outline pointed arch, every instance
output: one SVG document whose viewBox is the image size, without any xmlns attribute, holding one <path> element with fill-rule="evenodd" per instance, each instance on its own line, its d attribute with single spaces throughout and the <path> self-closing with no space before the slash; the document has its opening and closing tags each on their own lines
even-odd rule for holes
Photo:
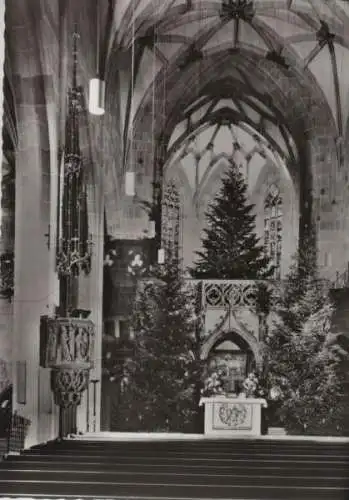
<svg viewBox="0 0 349 500">
<path fill-rule="evenodd" d="M 226 339 L 233 336 L 235 343 L 242 345 L 248 346 L 254 356 L 255 361 L 257 366 L 261 366 L 262 360 L 259 344 L 256 338 L 249 332 L 245 328 L 233 329 L 229 331 L 223 328 L 213 333 L 215 334 L 209 336 L 203 344 L 201 348 L 201 359 L 206 360 L 208 357 L 212 349 L 220 342 L 222 342 Z"/>
</svg>

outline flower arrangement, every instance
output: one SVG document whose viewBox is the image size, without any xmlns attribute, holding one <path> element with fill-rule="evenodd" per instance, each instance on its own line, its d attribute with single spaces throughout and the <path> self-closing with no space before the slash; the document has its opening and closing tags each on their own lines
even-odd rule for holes
<svg viewBox="0 0 349 500">
<path fill-rule="evenodd" d="M 209 397 L 215 395 L 224 393 L 224 379 L 223 381 L 224 374 L 223 370 L 219 369 L 213 372 L 205 379 L 204 383 L 204 387 L 202 390 L 202 396 Z"/>
<path fill-rule="evenodd" d="M 247 398 L 248 397 L 263 397 L 265 396 L 265 392 L 256 373 L 255 372 L 251 372 L 246 378 L 243 383 L 243 390 Z"/>
</svg>

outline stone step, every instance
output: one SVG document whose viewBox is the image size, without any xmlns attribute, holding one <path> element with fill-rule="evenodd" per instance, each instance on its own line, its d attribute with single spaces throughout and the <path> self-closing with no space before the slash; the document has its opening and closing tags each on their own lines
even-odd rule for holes
<svg viewBox="0 0 349 500">
<path fill-rule="evenodd" d="M 340 486 L 328 487 L 311 486 L 307 487 L 294 482 L 292 486 L 279 485 L 249 484 L 248 485 L 237 483 L 232 486 L 220 485 L 209 485 L 205 484 L 199 485 L 169 485 L 156 483 L 152 484 L 119 484 L 115 482 L 102 483 L 90 482 L 67 482 L 63 483 L 38 481 L 28 482 L 8 480 L 0 483 L 0 494 L 6 496 L 40 496 L 47 498 L 51 495 L 55 497 L 86 498 L 123 498 L 132 500 L 149 498 L 170 500 L 196 498 L 203 500 L 214 499 L 275 500 L 347 500 L 349 493 L 349 488 Z"/>
<path fill-rule="evenodd" d="M 205 465 L 194 463 L 174 466 L 161 463 L 160 464 L 138 463 L 126 464 L 122 462 L 107 463 L 91 462 L 93 463 L 83 462 L 83 471 L 95 471 L 102 467 L 104 471 L 129 472 L 131 468 L 134 474 L 152 472 L 158 474 L 175 472 L 181 474 L 198 472 L 204 474 L 220 474 L 249 471 L 253 474 L 273 473 L 274 471 L 281 474 L 303 476 L 310 475 L 314 476 L 328 474 L 329 468 L 328 462 L 303 463 L 293 464 L 291 468 L 289 462 L 258 462 L 245 461 L 238 463 L 235 462 L 228 465 L 218 465 L 213 464 Z M 64 472 L 70 472 L 75 470 L 76 466 L 76 461 L 27 461 L 22 460 L 18 461 L 8 461 L 5 463 L 0 463 L 0 470 L 15 471 L 34 471 L 57 470 Z M 331 468 L 331 476 L 340 477 L 347 474 L 348 470 L 347 461 L 343 461 L 342 464 L 337 464 Z"/>
<path fill-rule="evenodd" d="M 286 435 L 286 431 L 285 428 L 279 427 L 269 427 L 268 430 L 268 435 L 277 436 L 284 436 Z"/>
<path fill-rule="evenodd" d="M 349 443 L 339 442 L 320 442 L 241 440 L 166 442 L 105 442 L 73 441 L 53 442 L 27 450 L 18 456 L 10 456 L 0 464 L 0 496 L 29 496 L 49 498 L 107 498 L 135 500 L 187 500 L 191 499 L 250 500 L 343 500 L 349 497 Z"/>
</svg>

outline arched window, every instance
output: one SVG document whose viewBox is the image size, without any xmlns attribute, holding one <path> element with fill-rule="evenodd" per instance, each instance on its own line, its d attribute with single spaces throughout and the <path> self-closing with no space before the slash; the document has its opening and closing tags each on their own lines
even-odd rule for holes
<svg viewBox="0 0 349 500">
<path fill-rule="evenodd" d="M 162 206 L 162 247 L 165 251 L 166 259 L 177 259 L 179 256 L 179 251 L 181 232 L 180 197 L 175 183 L 169 182 L 165 188 L 164 191 Z"/>
<path fill-rule="evenodd" d="M 280 278 L 282 245 L 282 199 L 277 186 L 272 185 L 268 190 L 264 203 L 264 246 L 266 254 L 271 258 L 271 264 L 275 266 L 274 278 L 278 279 Z"/>
</svg>

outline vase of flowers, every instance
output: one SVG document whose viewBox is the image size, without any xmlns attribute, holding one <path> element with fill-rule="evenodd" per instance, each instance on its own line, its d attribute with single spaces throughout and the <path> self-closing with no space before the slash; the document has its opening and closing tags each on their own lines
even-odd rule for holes
<svg viewBox="0 0 349 500">
<path fill-rule="evenodd" d="M 260 381 L 256 373 L 255 372 L 251 372 L 246 378 L 243 383 L 243 391 L 240 395 L 240 396 L 244 395 L 245 397 L 252 398 L 264 397 L 265 396 L 265 392 L 260 383 Z"/>
<path fill-rule="evenodd" d="M 202 391 L 201 391 L 203 396 L 208 397 L 220 394 L 224 394 L 224 374 L 222 370 L 218 369 L 212 372 L 204 381 L 204 387 Z"/>
</svg>

